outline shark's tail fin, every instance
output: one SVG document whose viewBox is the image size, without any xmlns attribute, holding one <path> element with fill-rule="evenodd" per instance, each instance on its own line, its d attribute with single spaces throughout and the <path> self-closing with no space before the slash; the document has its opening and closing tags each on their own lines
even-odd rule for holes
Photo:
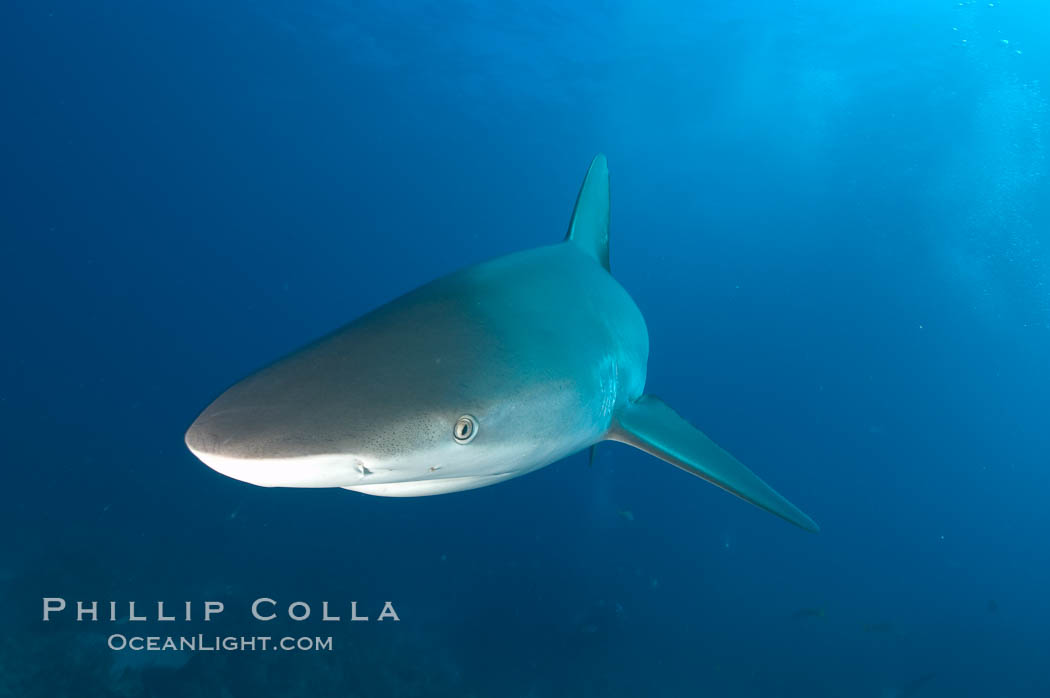
<svg viewBox="0 0 1050 698">
<path fill-rule="evenodd" d="M 605 156 L 599 153 L 592 160 L 578 195 L 574 210 L 565 239 L 577 245 L 587 253 L 595 258 L 605 269 L 609 271 L 609 207 L 610 203 L 608 166 Z"/>
<path fill-rule="evenodd" d="M 650 395 L 643 395 L 622 409 L 608 438 L 626 443 L 673 464 L 718 486 L 804 529 L 815 532 L 820 530 L 816 523 L 731 455 L 686 421 L 659 399 Z"/>
</svg>

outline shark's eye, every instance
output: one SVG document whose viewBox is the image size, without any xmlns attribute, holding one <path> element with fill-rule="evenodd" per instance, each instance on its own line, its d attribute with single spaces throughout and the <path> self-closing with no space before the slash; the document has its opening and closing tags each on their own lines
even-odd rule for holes
<svg viewBox="0 0 1050 698">
<path fill-rule="evenodd" d="M 477 434 L 478 428 L 476 419 L 470 415 L 462 415 L 456 422 L 453 429 L 453 434 L 457 443 L 462 444 L 466 444 L 473 440 Z"/>
</svg>

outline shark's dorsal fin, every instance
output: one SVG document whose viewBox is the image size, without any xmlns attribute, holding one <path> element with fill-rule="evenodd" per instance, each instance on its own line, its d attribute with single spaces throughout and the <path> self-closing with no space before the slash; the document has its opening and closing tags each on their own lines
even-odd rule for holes
<svg viewBox="0 0 1050 698">
<path fill-rule="evenodd" d="M 609 206 L 610 202 L 608 165 L 604 154 L 599 153 L 592 160 L 579 192 L 566 237 L 566 241 L 576 244 L 589 255 L 595 258 L 605 269 L 609 271 Z"/>
<path fill-rule="evenodd" d="M 608 438 L 629 444 L 710 482 L 804 529 L 815 532 L 820 529 L 814 521 L 704 434 L 687 422 L 657 397 L 645 394 L 621 408 Z"/>
</svg>

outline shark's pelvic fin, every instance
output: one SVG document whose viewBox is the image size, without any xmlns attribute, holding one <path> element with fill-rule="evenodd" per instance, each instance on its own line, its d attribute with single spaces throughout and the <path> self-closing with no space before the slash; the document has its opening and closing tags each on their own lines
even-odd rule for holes
<svg viewBox="0 0 1050 698">
<path fill-rule="evenodd" d="M 576 244 L 588 254 L 596 259 L 605 269 L 609 271 L 609 172 L 605 156 L 599 153 L 592 160 L 578 195 L 574 210 L 565 240 Z"/>
<path fill-rule="evenodd" d="M 650 395 L 644 395 L 622 408 L 607 438 L 626 443 L 675 465 L 716 485 L 804 529 L 815 532 L 820 531 L 816 523 L 731 455 L 694 427 L 658 398 Z"/>
</svg>

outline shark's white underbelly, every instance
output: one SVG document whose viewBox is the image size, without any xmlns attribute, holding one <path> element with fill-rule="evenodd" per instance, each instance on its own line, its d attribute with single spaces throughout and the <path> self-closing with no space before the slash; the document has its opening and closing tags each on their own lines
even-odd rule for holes
<svg viewBox="0 0 1050 698">
<path fill-rule="evenodd" d="M 522 474 L 518 472 L 510 472 L 501 474 L 459 477 L 368 485 L 348 486 L 344 489 L 372 495 L 390 497 L 412 497 L 442 494 L 478 488 L 502 482 Z"/>
</svg>

